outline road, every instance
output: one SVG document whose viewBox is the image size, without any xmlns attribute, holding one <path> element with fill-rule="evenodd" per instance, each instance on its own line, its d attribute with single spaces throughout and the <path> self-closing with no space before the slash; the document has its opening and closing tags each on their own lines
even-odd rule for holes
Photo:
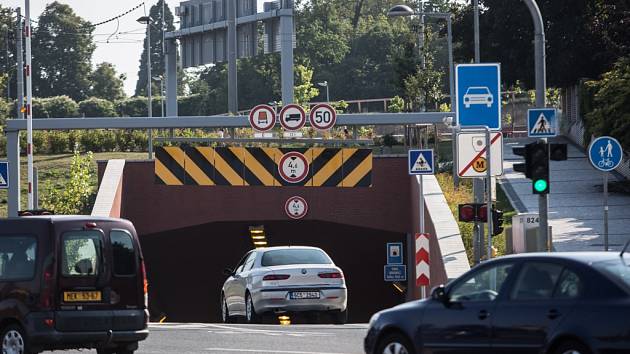
<svg viewBox="0 0 630 354">
<path fill-rule="evenodd" d="M 207 354 L 253 353 L 264 354 L 359 354 L 363 353 L 362 341 L 368 326 L 364 324 L 350 324 L 341 326 L 329 325 L 300 325 L 280 326 L 276 325 L 216 324 L 169 324 L 151 324 L 149 338 L 140 344 L 137 354 L 171 354 L 175 353 L 188 354 L 200 353 Z M 95 350 L 90 351 L 58 351 L 53 353 L 85 353 L 96 354 Z"/>
</svg>

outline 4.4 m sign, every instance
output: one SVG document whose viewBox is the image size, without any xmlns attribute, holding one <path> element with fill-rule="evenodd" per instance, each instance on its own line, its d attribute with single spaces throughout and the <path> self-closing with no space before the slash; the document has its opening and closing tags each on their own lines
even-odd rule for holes
<svg viewBox="0 0 630 354">
<path fill-rule="evenodd" d="M 311 109 L 309 117 L 311 125 L 318 130 L 329 130 L 335 125 L 336 121 L 336 113 L 335 109 L 331 105 L 325 104 L 318 104 Z"/>
</svg>

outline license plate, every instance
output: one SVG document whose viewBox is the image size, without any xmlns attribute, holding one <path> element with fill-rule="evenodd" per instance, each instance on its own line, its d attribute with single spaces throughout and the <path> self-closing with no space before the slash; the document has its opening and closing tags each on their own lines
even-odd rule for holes
<svg viewBox="0 0 630 354">
<path fill-rule="evenodd" d="M 319 299 L 320 297 L 320 293 L 315 291 L 310 291 L 306 292 L 292 292 L 290 296 L 291 299 Z"/>
<path fill-rule="evenodd" d="M 75 291 L 71 292 L 64 292 L 63 294 L 64 302 L 96 302 L 101 301 L 102 297 L 100 291 Z"/>
</svg>

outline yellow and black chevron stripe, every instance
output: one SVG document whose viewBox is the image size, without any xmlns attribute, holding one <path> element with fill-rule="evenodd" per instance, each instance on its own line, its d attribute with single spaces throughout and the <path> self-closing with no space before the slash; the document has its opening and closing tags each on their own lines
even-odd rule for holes
<svg viewBox="0 0 630 354">
<path fill-rule="evenodd" d="M 168 185 L 235 186 L 296 186 L 319 187 L 370 187 L 372 183 L 372 149 L 338 148 L 306 148 L 302 149 L 282 148 L 204 147 L 182 146 L 184 147 L 160 147 L 156 149 L 155 171 L 156 183 Z M 291 183 L 282 179 L 278 171 L 278 164 L 283 155 L 292 151 L 302 152 L 309 164 L 309 173 L 303 181 L 296 183 Z"/>
</svg>

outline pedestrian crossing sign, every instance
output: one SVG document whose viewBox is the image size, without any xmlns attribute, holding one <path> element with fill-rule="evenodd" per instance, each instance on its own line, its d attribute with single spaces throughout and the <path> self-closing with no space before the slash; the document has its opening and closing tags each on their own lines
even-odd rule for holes
<svg viewBox="0 0 630 354">
<path fill-rule="evenodd" d="M 408 158 L 409 174 L 413 175 L 434 174 L 434 154 L 433 149 L 424 149 L 422 150 L 409 150 L 408 154 Z"/>
<path fill-rule="evenodd" d="M 5 189 L 9 188 L 8 167 L 8 162 L 4 161 L 0 161 L 0 189 Z"/>
<path fill-rule="evenodd" d="M 541 109 L 532 109 L 528 110 L 528 137 L 554 137 L 558 135 L 558 120 L 555 108 L 543 108 Z"/>
</svg>

